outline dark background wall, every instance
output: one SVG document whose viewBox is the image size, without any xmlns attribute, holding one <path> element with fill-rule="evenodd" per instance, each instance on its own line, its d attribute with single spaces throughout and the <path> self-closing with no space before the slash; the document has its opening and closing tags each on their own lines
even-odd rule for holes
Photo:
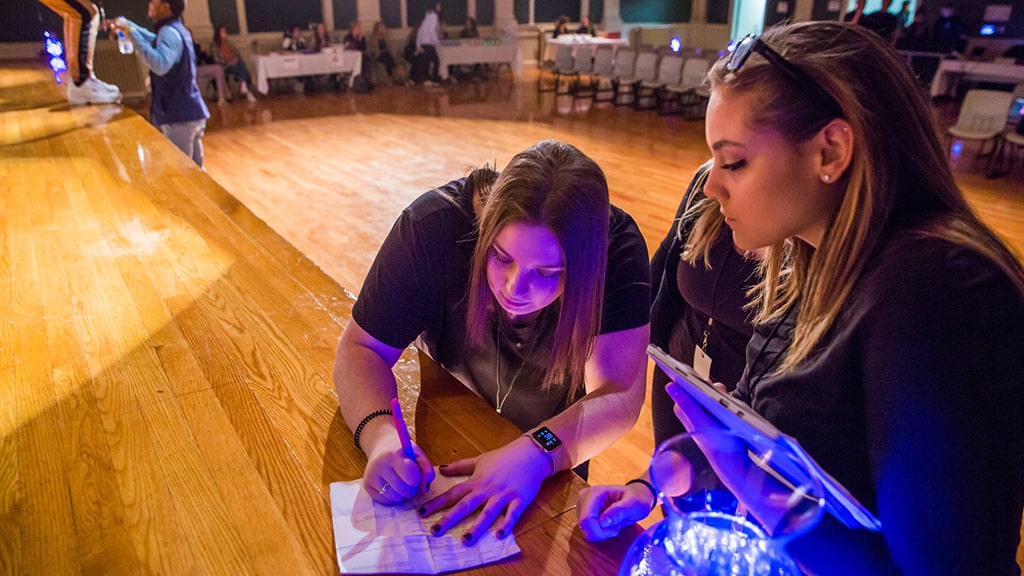
<svg viewBox="0 0 1024 576">
<path fill-rule="evenodd" d="M 656 23 L 689 22 L 691 12 L 691 0 L 683 0 L 669 1 L 663 0 L 620 0 L 620 14 L 622 21 L 630 23 L 635 22 Z"/>
<path fill-rule="evenodd" d="M 1 0 L 3 7 L 0 16 L 0 42 L 41 42 L 44 29 L 62 33 L 62 20 L 37 0 Z M 253 32 L 280 31 L 292 24 L 304 25 L 323 20 L 320 0 L 245 0 L 248 29 Z M 620 14 L 624 22 L 689 22 L 692 0 L 620 0 Z M 977 35 L 985 8 L 989 3 L 1010 4 L 1013 8 L 1013 19 L 1006 27 L 1006 36 L 1024 38 L 1024 0 L 951 0 L 964 20 L 969 35 Z M 514 0 L 514 12 L 518 23 L 528 22 L 530 1 L 535 4 L 535 22 L 551 23 L 561 14 L 567 14 L 574 23 L 581 17 L 581 0 Z M 494 0 L 443 0 L 442 18 L 445 23 L 458 27 L 462 25 L 468 12 L 468 2 L 475 2 L 479 24 L 492 25 L 494 17 Z M 233 35 L 241 30 L 235 0 L 209 0 L 211 20 L 214 24 L 224 24 Z M 103 0 L 107 17 L 123 15 L 139 23 L 146 23 L 146 3 L 142 0 Z M 334 12 L 334 29 L 348 30 L 350 20 L 358 19 L 357 0 L 331 0 Z M 766 25 L 792 16 L 796 0 L 768 0 Z M 720 24 L 727 23 L 732 0 L 707 0 L 707 22 Z M 380 0 L 381 16 L 389 28 L 396 28 L 401 26 L 400 0 Z M 408 0 L 408 23 L 421 21 L 429 0 Z M 813 0 L 812 17 L 816 19 L 835 19 L 839 14 L 827 11 L 828 0 Z M 590 0 L 589 16 L 598 24 L 604 17 L 604 0 Z M 927 0 L 929 23 L 938 17 L 938 1 Z M 788 2 L 788 9 L 780 15 L 776 9 L 780 1 Z"/>
</svg>

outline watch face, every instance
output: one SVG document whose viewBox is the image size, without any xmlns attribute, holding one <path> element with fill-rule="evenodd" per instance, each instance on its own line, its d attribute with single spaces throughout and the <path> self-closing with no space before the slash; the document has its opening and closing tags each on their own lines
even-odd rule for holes
<svg viewBox="0 0 1024 576">
<path fill-rule="evenodd" d="M 543 427 L 532 433 L 532 437 L 539 443 L 539 445 L 549 452 L 559 447 L 563 442 L 551 431 L 547 427 Z"/>
</svg>

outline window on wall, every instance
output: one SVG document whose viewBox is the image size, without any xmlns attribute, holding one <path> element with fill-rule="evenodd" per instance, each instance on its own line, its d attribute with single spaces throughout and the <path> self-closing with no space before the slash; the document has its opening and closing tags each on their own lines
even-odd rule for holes
<svg viewBox="0 0 1024 576">
<path fill-rule="evenodd" d="M 381 18 L 388 28 L 402 28 L 401 13 L 401 4 L 400 0 L 381 0 L 380 4 Z"/>
<path fill-rule="evenodd" d="M 356 0 L 332 0 L 334 23 L 334 30 L 349 30 L 352 21 L 358 19 L 358 13 Z"/>
<path fill-rule="evenodd" d="M 478 25 L 484 26 L 493 25 L 494 21 L 494 0 L 476 0 L 476 17 Z"/>
<path fill-rule="evenodd" d="M 591 22 L 595 24 L 603 22 L 604 4 L 603 0 L 590 0 L 589 7 L 589 15 Z"/>
<path fill-rule="evenodd" d="M 534 22 L 541 23 L 554 22 L 562 15 L 568 16 L 570 22 L 576 22 L 580 21 L 581 5 L 580 0 L 541 0 L 535 1 L 534 8 Z"/>
<path fill-rule="evenodd" d="M 517 23 L 522 24 L 529 24 L 530 20 L 529 16 L 530 12 L 530 4 L 531 0 L 514 0 L 514 13 Z"/>
<path fill-rule="evenodd" d="M 621 0 L 620 7 L 620 14 L 623 22 L 688 22 L 690 18 L 691 4 L 689 0 L 681 0 L 670 2 L 651 0 Z M 708 0 L 710 9 L 711 0 Z"/>
<path fill-rule="evenodd" d="M 440 0 L 441 10 L 440 19 L 443 25 L 464 26 L 467 15 L 467 0 Z M 428 8 L 432 9 L 439 0 L 407 0 L 407 21 L 410 26 L 415 25 L 421 21 L 424 17 Z"/>
<path fill-rule="evenodd" d="M 726 24 L 729 20 L 730 0 L 707 0 L 706 13 L 706 19 L 709 24 Z"/>
<path fill-rule="evenodd" d="M 282 31 L 295 25 L 306 28 L 309 23 L 324 22 L 321 0 L 292 0 L 288 2 L 271 2 L 264 0 L 245 0 L 245 8 L 249 32 L 261 32 Z"/>
<path fill-rule="evenodd" d="M 240 28 L 236 1 L 232 0 L 209 0 L 209 7 L 211 24 L 215 27 L 220 26 L 225 26 L 230 34 L 239 34 Z M 295 22 L 304 26 L 305 22 Z"/>
</svg>

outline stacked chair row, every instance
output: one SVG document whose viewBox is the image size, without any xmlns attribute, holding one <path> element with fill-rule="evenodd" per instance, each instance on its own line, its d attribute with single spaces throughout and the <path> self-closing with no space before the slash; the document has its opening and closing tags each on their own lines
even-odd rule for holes
<svg viewBox="0 0 1024 576">
<path fill-rule="evenodd" d="M 578 98 L 589 98 L 596 102 L 611 102 L 616 106 L 631 106 L 637 110 L 657 110 L 659 114 L 683 114 L 688 118 L 703 118 L 709 96 L 706 86 L 706 77 L 711 62 L 697 54 L 688 57 L 673 53 L 660 55 L 655 50 L 635 51 L 626 47 L 614 52 L 611 47 L 599 47 L 595 53 L 583 46 L 574 50 L 574 46 L 559 46 L 556 52 L 555 61 L 542 66 L 537 89 L 538 93 L 553 92 L 557 95 L 572 95 L 574 102 Z M 544 85 L 547 78 L 554 79 L 550 85 Z"/>
</svg>

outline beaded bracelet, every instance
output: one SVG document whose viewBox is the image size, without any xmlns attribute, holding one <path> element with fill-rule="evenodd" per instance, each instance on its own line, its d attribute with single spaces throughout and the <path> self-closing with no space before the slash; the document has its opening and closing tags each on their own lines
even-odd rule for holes
<svg viewBox="0 0 1024 576">
<path fill-rule="evenodd" d="M 376 417 L 393 414 L 391 409 L 381 409 L 372 412 L 362 419 L 358 426 L 355 429 L 353 438 L 355 447 L 361 451 L 363 450 L 359 441 L 360 435 L 366 424 Z"/>
<path fill-rule="evenodd" d="M 641 478 L 637 478 L 629 481 L 624 484 L 628 486 L 628 485 L 636 483 L 639 484 L 644 484 L 651 493 L 653 497 L 653 501 L 651 505 L 651 510 L 652 512 L 657 505 L 658 501 L 658 495 L 655 489 L 651 483 Z"/>
</svg>

